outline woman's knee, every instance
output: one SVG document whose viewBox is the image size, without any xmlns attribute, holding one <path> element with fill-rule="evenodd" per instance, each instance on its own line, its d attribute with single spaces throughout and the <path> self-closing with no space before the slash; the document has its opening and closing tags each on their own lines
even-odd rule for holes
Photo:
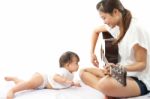
<svg viewBox="0 0 150 99">
<path fill-rule="evenodd" d="M 84 68 L 86 69 L 81 69 L 80 72 L 80 77 L 83 82 L 85 82 L 90 79 L 89 76 L 90 72 L 86 70 L 89 68 Z"/>
<path fill-rule="evenodd" d="M 80 70 L 80 75 L 82 76 L 83 73 L 87 72 L 91 72 L 93 68 L 89 68 L 91 67 L 87 68 L 84 68 Z"/>
<path fill-rule="evenodd" d="M 81 79 L 83 79 L 85 76 L 86 69 L 81 69 L 79 73 Z"/>
<path fill-rule="evenodd" d="M 84 77 L 85 72 L 89 72 L 87 70 L 90 68 L 83 68 L 85 69 L 81 69 L 79 73 L 81 78 L 83 75 Z"/>
</svg>

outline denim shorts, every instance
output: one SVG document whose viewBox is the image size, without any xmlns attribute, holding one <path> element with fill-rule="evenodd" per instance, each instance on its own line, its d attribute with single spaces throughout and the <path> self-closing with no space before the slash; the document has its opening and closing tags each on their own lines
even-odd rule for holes
<svg viewBox="0 0 150 99">
<path fill-rule="evenodd" d="M 147 91 L 147 88 L 144 82 L 140 80 L 136 77 L 130 76 L 130 77 L 136 81 L 139 87 L 141 92 L 141 96 L 146 94 L 150 92 L 148 89 Z"/>
</svg>

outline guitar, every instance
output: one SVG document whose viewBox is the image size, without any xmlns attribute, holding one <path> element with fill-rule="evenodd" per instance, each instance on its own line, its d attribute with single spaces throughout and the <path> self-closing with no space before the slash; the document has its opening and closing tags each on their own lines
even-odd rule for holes
<svg viewBox="0 0 150 99">
<path fill-rule="evenodd" d="M 110 69 L 110 75 L 120 83 L 124 86 L 126 86 L 126 81 L 127 75 L 126 77 L 127 73 L 124 67 L 120 65 L 115 65 L 117 66 L 111 66 Z"/>
<path fill-rule="evenodd" d="M 120 65 L 115 63 L 119 62 L 118 61 L 118 55 L 119 57 L 118 51 L 118 47 L 117 43 L 116 45 L 113 45 L 114 38 L 109 34 L 111 33 L 106 32 L 104 34 L 103 32 L 103 37 L 105 41 L 105 54 L 104 56 L 104 52 L 101 48 L 102 53 L 101 51 L 101 57 L 105 63 L 105 64 L 112 63 L 116 64 L 115 66 L 110 66 L 110 76 L 114 78 L 115 79 L 124 86 L 126 86 L 126 83 L 127 73 L 123 66 Z"/>
</svg>

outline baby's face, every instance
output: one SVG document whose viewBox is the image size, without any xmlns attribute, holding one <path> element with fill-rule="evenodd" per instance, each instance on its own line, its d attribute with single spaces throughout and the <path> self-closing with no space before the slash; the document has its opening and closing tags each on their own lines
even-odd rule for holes
<svg viewBox="0 0 150 99">
<path fill-rule="evenodd" d="M 76 72 L 77 71 L 79 67 L 78 62 L 78 60 L 75 56 L 74 58 L 73 56 L 72 61 L 73 62 L 69 63 L 69 71 L 72 72 Z"/>
</svg>

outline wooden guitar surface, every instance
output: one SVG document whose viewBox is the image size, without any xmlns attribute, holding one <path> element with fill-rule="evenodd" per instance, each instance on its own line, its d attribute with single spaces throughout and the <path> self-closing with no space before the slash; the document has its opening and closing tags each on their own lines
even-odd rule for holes
<svg viewBox="0 0 150 99">
<path fill-rule="evenodd" d="M 103 61 L 104 59 L 105 64 L 109 63 L 113 63 L 117 65 L 115 66 L 110 66 L 110 76 L 111 76 L 115 79 L 121 84 L 124 86 L 126 86 L 126 83 L 127 73 L 123 66 L 116 64 L 118 61 L 119 56 L 118 51 L 118 46 L 117 44 L 113 45 L 112 42 L 113 44 L 113 39 L 114 39 L 111 35 L 110 33 L 106 32 L 104 32 L 103 35 L 103 37 L 105 41 L 105 56 L 103 50 L 102 52 L 102 56 L 101 54 Z"/>
</svg>

